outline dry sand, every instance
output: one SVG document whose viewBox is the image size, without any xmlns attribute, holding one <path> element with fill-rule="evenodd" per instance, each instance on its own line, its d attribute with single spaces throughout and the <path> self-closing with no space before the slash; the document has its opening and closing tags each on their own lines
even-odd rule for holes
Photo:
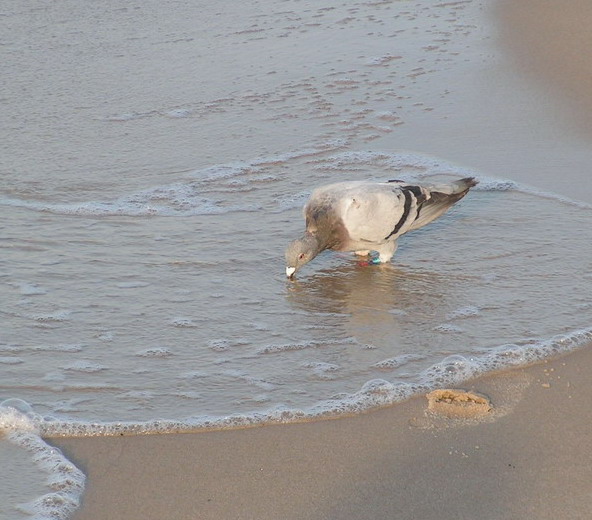
<svg viewBox="0 0 592 520">
<path fill-rule="evenodd" d="M 330 421 L 207 433 L 67 439 L 53 441 L 88 474 L 88 490 L 75 520 L 128 519 L 364 519 L 526 519 L 588 519 L 592 510 L 592 464 L 590 412 L 592 393 L 588 367 L 592 366 L 592 346 L 556 360 L 478 379 L 464 386 L 492 398 L 493 411 L 478 421 L 436 417 L 427 412 L 428 403 L 424 395 L 395 406 L 359 416 Z"/>
<path fill-rule="evenodd" d="M 561 98 L 571 123 L 576 122 L 588 135 L 592 135 L 592 120 L 590 116 L 592 109 L 592 60 L 589 53 L 592 48 L 592 32 L 589 27 L 592 16 L 592 3 L 588 0 L 564 0 L 560 1 L 548 0 L 500 0 L 498 12 L 500 19 L 501 41 L 509 45 L 516 66 L 535 81 L 539 83 L 539 89 L 548 89 Z"/>
<path fill-rule="evenodd" d="M 356 417 L 320 422 L 206 433 L 104 438 L 53 439 L 53 443 L 89 475 L 83 506 L 74 516 L 75 520 L 132 519 L 378 519 L 588 519 L 592 510 L 592 430 L 591 425 L 592 379 L 588 376 L 592 361 L 592 345 L 558 360 L 487 376 L 468 383 L 463 388 L 490 397 L 493 409 L 476 420 L 456 419 L 429 414 L 425 395 L 395 406 Z M 590 67 L 589 49 L 591 10 L 588 0 L 553 1 L 545 0 L 502 0 L 498 4 L 504 43 L 514 52 L 516 63 L 544 89 L 549 88 L 572 104 L 582 127 L 591 120 Z M 582 176 L 584 198 L 591 192 L 586 178 Z M 532 158 L 526 153 L 516 161 L 528 163 Z"/>
</svg>

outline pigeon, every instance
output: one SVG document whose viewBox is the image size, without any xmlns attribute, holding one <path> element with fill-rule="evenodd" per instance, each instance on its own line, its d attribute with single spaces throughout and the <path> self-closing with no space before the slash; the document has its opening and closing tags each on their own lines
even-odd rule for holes
<svg viewBox="0 0 592 520">
<path fill-rule="evenodd" d="M 373 251 L 379 255 L 369 261 L 374 264 L 389 262 L 396 251 L 398 238 L 409 231 L 419 229 L 445 213 L 451 206 L 464 197 L 477 182 L 472 176 L 446 184 L 413 184 L 398 180 L 383 182 L 354 181 L 338 183 L 322 186 L 314 190 L 303 210 L 307 228 L 302 236 L 289 244 L 285 253 L 287 278 L 292 279 L 297 271 L 324 250 L 351 251 L 361 256 L 367 256 Z"/>
</svg>

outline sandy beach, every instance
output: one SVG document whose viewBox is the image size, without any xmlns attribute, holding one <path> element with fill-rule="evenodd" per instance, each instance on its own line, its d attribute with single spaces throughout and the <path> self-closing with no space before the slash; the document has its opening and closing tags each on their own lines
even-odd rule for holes
<svg viewBox="0 0 592 520">
<path fill-rule="evenodd" d="M 592 465 L 590 420 L 592 345 L 558 358 L 527 367 L 495 373 L 468 382 L 461 387 L 490 398 L 493 410 L 480 419 L 449 419 L 428 413 L 425 395 L 359 416 L 324 421 L 239 430 L 184 434 L 47 439 L 88 475 L 82 507 L 74 514 L 73 520 L 140 519 L 396 519 L 588 519 L 592 508 Z M 459 94 L 470 91 L 471 101 L 463 109 L 458 98 L 455 117 L 407 123 L 393 139 L 397 146 L 446 157 L 490 173 L 495 173 L 592 204 L 592 185 L 586 160 L 590 144 L 590 53 L 576 52 L 588 38 L 592 12 L 586 0 L 555 3 L 544 0 L 519 1 L 499 1 L 495 7 L 500 36 L 498 68 L 493 71 L 502 93 L 518 88 L 514 74 L 542 96 L 544 104 L 522 107 L 513 120 L 512 115 L 522 96 L 496 96 L 490 115 L 486 91 L 480 92 L 478 84 L 459 86 Z"/>
<path fill-rule="evenodd" d="M 493 405 L 492 413 L 479 421 L 447 419 L 427 414 L 427 401 L 423 395 L 392 407 L 355 417 L 320 422 L 196 434 L 65 439 L 51 441 L 88 474 L 88 489 L 75 520 L 119 518 L 134 519 L 354 519 L 358 518 L 437 519 L 525 519 L 588 518 L 592 505 L 592 455 L 589 450 L 591 385 L 587 367 L 592 363 L 592 348 L 586 348 L 556 360 L 487 376 L 467 383 L 464 387 L 489 396 Z"/>
</svg>

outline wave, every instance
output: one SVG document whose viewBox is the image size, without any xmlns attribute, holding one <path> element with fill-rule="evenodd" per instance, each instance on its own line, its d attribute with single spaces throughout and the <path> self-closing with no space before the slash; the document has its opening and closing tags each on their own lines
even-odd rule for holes
<svg viewBox="0 0 592 520">
<path fill-rule="evenodd" d="M 263 156 L 247 162 L 237 162 L 215 165 L 190 172 L 186 181 L 156 186 L 122 195 L 111 200 L 98 201 L 94 200 L 69 203 L 57 203 L 11 197 L 0 197 L 0 206 L 17 207 L 35 211 L 66 215 L 73 215 L 94 217 L 119 216 L 144 217 L 149 216 L 174 217 L 185 217 L 203 215 L 220 215 L 228 213 L 261 211 L 262 207 L 256 204 L 228 203 L 228 197 L 219 195 L 225 192 L 243 192 L 253 186 L 277 182 L 282 178 L 275 174 L 269 174 L 265 172 L 293 160 L 301 160 L 318 156 L 338 149 L 345 144 L 337 139 L 302 149 L 270 156 Z M 213 191 L 218 192 L 218 197 L 205 196 Z"/>
<path fill-rule="evenodd" d="M 237 162 L 215 165 L 190 172 L 187 181 L 157 186 L 122 195 L 112 200 L 99 201 L 95 200 L 69 203 L 57 203 L 10 197 L 0 197 L 0 205 L 17 207 L 43 212 L 65 215 L 75 215 L 93 217 L 118 216 L 144 217 L 149 216 L 172 217 L 186 217 L 204 215 L 220 215 L 239 212 L 258 212 L 264 210 L 261 204 L 229 203 L 233 193 L 239 193 L 282 180 L 278 170 L 294 161 L 307 160 L 312 170 L 328 172 L 354 173 L 357 179 L 372 165 L 377 169 L 369 175 L 379 181 L 385 181 L 384 172 L 407 182 L 416 182 L 428 177 L 441 176 L 448 177 L 473 176 L 479 180 L 479 185 L 473 189 L 483 191 L 515 191 L 585 209 L 592 209 L 592 205 L 507 179 L 496 178 L 422 154 L 357 151 L 335 152 L 345 145 L 342 141 L 335 140 L 299 150 Z M 271 213 L 279 213 L 303 206 L 311 190 L 302 190 L 298 192 L 277 197 Z"/>
<path fill-rule="evenodd" d="M 522 344 L 509 344 L 491 348 L 480 355 L 452 355 L 424 370 L 417 382 L 393 382 L 383 379 L 368 380 L 356 393 L 336 395 L 303 409 L 293 409 L 279 405 L 264 412 L 243 413 L 226 416 L 216 416 L 204 415 L 182 419 L 157 419 L 145 421 L 108 421 L 102 422 L 63 420 L 43 417 L 33 412 L 30 406 L 19 399 L 10 399 L 0 404 L 0 430 L 8 434 L 9 439 L 33 451 L 46 452 L 39 437 L 74 437 L 177 433 L 242 428 L 267 424 L 282 424 L 338 417 L 347 414 L 356 414 L 391 405 L 421 393 L 457 384 L 488 372 L 529 364 L 578 349 L 592 342 L 592 327 L 566 334 Z M 77 475 L 71 485 L 81 492 L 83 478 L 72 465 L 65 465 L 65 472 Z M 249 383 L 268 386 L 268 382 L 248 378 L 242 374 L 233 374 L 238 377 L 249 379 Z M 384 365 L 393 362 L 405 364 L 417 358 L 412 356 L 401 360 L 384 360 Z M 319 364 L 318 369 L 324 372 L 337 370 L 336 365 Z M 69 502 L 75 498 L 67 498 Z"/>
</svg>

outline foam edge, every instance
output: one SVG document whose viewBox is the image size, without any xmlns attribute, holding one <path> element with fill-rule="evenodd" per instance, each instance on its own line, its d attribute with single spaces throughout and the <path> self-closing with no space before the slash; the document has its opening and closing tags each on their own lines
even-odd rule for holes
<svg viewBox="0 0 592 520">
<path fill-rule="evenodd" d="M 86 477 L 82 471 L 66 458 L 60 450 L 47 444 L 41 437 L 38 425 L 39 419 L 29 412 L 25 413 L 11 405 L 20 403 L 27 404 L 16 399 L 11 399 L 0 404 L 0 432 L 4 433 L 7 440 L 30 454 L 32 463 L 36 465 L 43 473 L 47 475 L 45 484 L 51 491 L 18 508 L 24 512 L 31 515 L 34 520 L 68 520 L 75 511 L 79 508 L 84 490 Z"/>
</svg>

